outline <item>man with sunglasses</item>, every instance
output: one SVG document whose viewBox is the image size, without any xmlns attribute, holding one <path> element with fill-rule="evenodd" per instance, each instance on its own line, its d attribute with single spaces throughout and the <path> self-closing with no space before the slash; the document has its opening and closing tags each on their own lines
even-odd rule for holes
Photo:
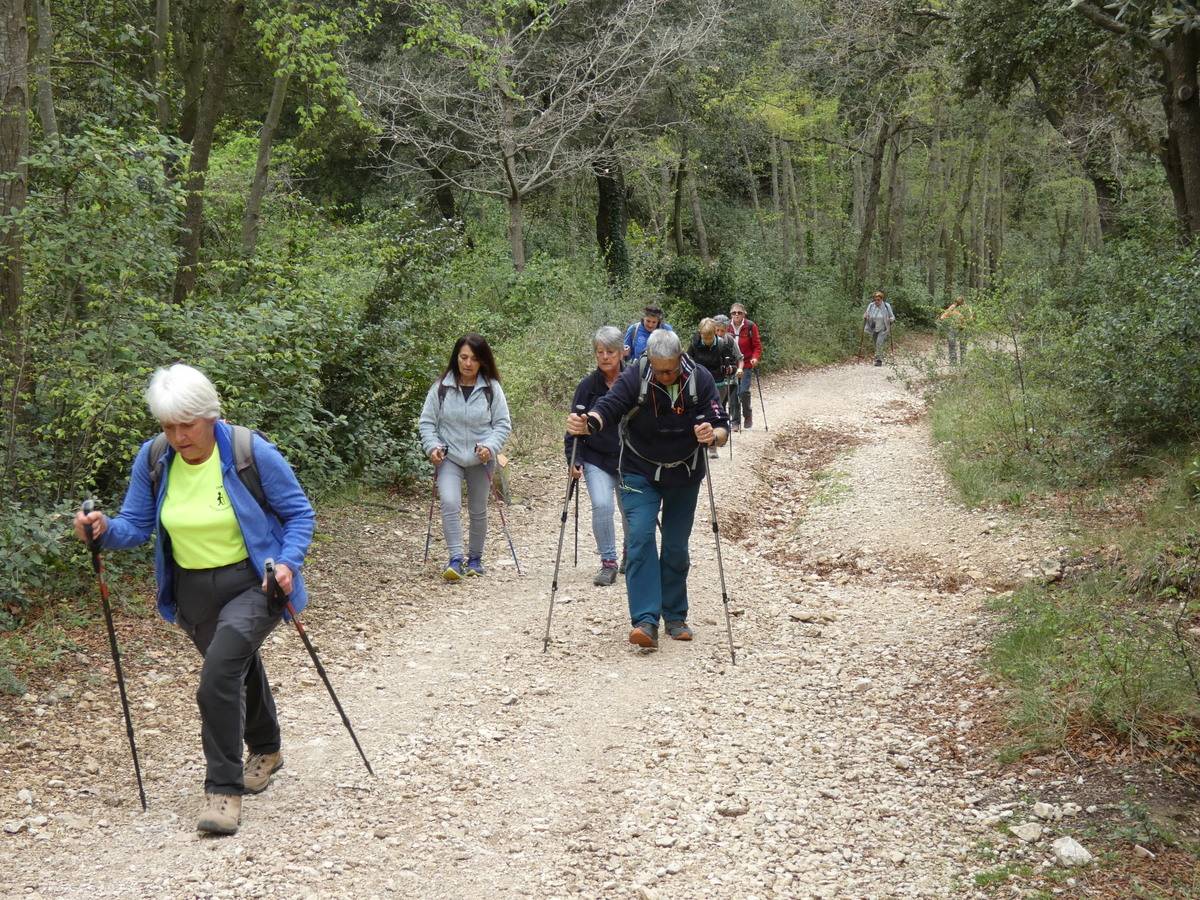
<svg viewBox="0 0 1200 900">
<path fill-rule="evenodd" d="M 619 427 L 621 446 L 618 468 L 628 547 L 626 582 L 631 623 L 629 642 L 645 649 L 658 647 L 659 620 L 665 620 L 667 632 L 675 640 L 690 641 L 693 635 L 688 623 L 687 577 L 690 566 L 688 546 L 698 495 L 706 470 L 706 445 L 723 445 L 728 438 L 728 419 L 721 404 L 713 377 L 702 367 L 693 365 L 685 356 L 677 333 L 657 330 L 648 339 L 645 360 L 627 368 L 610 389 L 586 415 L 569 414 L 566 431 L 579 436 Z M 656 546 L 655 531 L 661 509 L 661 550 Z"/>
</svg>

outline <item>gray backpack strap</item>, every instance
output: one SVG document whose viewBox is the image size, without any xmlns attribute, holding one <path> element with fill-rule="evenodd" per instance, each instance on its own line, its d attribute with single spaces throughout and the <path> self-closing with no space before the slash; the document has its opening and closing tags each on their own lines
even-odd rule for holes
<svg viewBox="0 0 1200 900">
<path fill-rule="evenodd" d="M 164 466 L 164 457 L 168 448 L 168 442 L 165 433 L 160 433 L 151 442 L 148 459 L 151 487 L 151 495 L 157 501 L 158 487 L 162 480 L 162 474 Z"/>
<path fill-rule="evenodd" d="M 253 455 L 253 446 L 254 430 L 240 425 L 231 425 L 232 432 L 235 468 L 239 478 L 260 506 L 265 510 L 270 510 Z"/>
</svg>

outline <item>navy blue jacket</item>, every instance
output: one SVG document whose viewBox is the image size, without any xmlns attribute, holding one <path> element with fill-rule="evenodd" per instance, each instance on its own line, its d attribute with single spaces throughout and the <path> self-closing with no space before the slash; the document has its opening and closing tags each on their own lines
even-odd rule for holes
<svg viewBox="0 0 1200 900">
<path fill-rule="evenodd" d="M 643 407 L 627 423 L 627 442 L 621 464 L 622 474 L 638 474 L 666 489 L 703 480 L 705 468 L 693 429 L 702 419 L 717 427 L 728 429 L 728 418 L 720 402 L 715 382 L 706 369 L 697 366 L 678 380 L 679 396 L 673 403 L 668 392 L 651 377 Z M 621 419 L 637 405 L 641 375 L 639 365 L 629 365 L 609 392 L 598 400 L 593 409 L 603 418 L 604 428 L 600 433 L 617 432 Z M 694 403 L 686 379 L 696 379 L 696 399 Z M 677 461 L 684 464 L 670 467 L 666 466 Z"/>
<path fill-rule="evenodd" d="M 579 447 L 576 459 L 577 466 L 585 462 L 589 463 L 616 477 L 618 468 L 619 446 L 618 431 L 606 429 L 598 433 L 579 438 Z M 609 391 L 603 373 L 597 368 L 582 379 L 576 388 L 571 405 L 571 411 L 576 413 L 577 407 L 582 406 L 588 411 L 594 408 L 596 402 Z M 570 460 L 574 436 L 567 434 L 564 440 L 565 459 Z"/>
</svg>

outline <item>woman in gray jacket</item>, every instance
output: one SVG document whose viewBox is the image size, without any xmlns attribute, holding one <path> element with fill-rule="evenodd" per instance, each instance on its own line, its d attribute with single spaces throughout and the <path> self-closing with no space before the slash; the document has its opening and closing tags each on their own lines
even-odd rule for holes
<svg viewBox="0 0 1200 900">
<path fill-rule="evenodd" d="M 483 576 L 482 557 L 487 525 L 487 504 L 490 487 L 489 473 L 511 431 L 510 415 L 493 354 L 485 338 L 470 332 L 456 342 L 442 378 L 429 389 L 419 420 L 419 429 L 423 448 L 436 469 L 444 538 L 450 555 L 443 577 L 448 581 L 459 581 L 463 576 Z M 461 513 L 462 483 L 466 479 L 470 522 L 469 550 L 464 561 Z"/>
</svg>

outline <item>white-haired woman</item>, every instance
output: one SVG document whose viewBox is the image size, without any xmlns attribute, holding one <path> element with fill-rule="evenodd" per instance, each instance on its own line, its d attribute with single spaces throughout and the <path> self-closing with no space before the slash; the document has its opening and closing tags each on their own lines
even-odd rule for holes
<svg viewBox="0 0 1200 900">
<path fill-rule="evenodd" d="M 197 695 L 206 763 L 205 808 L 198 821 L 198 830 L 219 834 L 235 834 L 240 823 L 242 794 L 262 792 L 282 764 L 278 718 L 259 649 L 283 612 L 267 598 L 264 560 L 275 558 L 277 582 L 299 612 L 308 600 L 300 572 L 314 529 L 314 510 L 280 451 L 262 437 L 220 419 L 220 399 L 214 386 L 200 371 L 182 364 L 156 370 L 145 393 L 149 409 L 162 425 L 163 435 L 145 442 L 136 456 L 120 513 L 112 519 L 99 512 L 76 515 L 74 532 L 85 541 L 87 525 L 105 549 L 136 547 L 156 534 L 155 561 L 158 611 L 167 621 L 178 623 L 204 658 Z M 243 765 L 243 741 L 250 755 Z"/>
<path fill-rule="evenodd" d="M 598 586 L 613 585 L 618 574 L 616 535 L 614 517 L 618 479 L 619 441 L 615 429 L 593 435 L 577 437 L 568 434 L 565 439 L 565 452 L 569 462 L 574 442 L 579 442 L 573 477 L 586 479 L 592 509 L 592 527 L 600 560 L 600 567 L 592 582 Z M 622 370 L 623 334 L 617 327 L 605 326 L 597 330 L 592 340 L 597 368 L 578 383 L 571 405 L 573 412 L 583 407 L 585 411 L 592 409 L 598 400 L 609 392 Z"/>
</svg>

